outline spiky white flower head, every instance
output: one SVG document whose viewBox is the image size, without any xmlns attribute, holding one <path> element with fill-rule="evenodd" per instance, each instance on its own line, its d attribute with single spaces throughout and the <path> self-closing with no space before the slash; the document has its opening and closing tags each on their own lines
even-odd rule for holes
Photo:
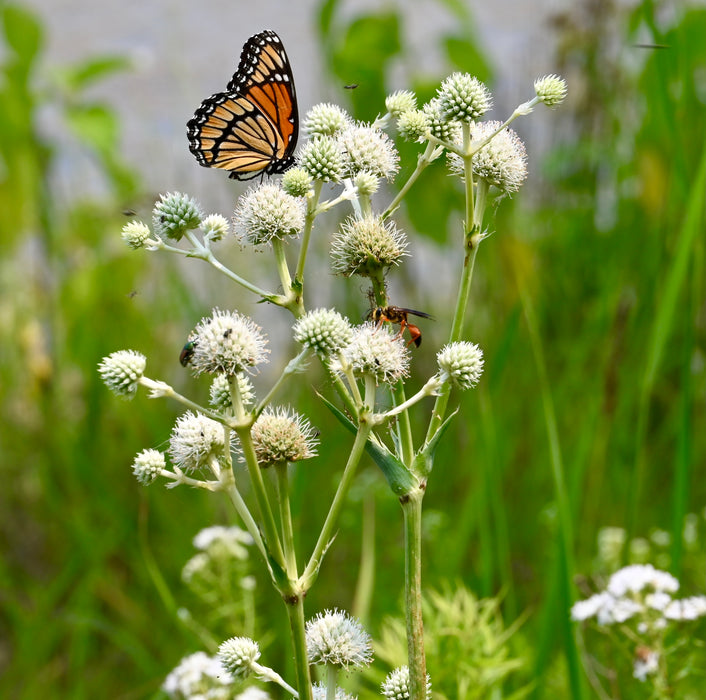
<svg viewBox="0 0 706 700">
<path fill-rule="evenodd" d="M 299 461 L 316 456 L 316 447 L 318 443 L 317 432 L 304 417 L 288 408 L 280 407 L 274 409 L 267 407 L 252 426 L 252 436 L 254 447 L 260 466 L 264 468 L 276 464 Z"/>
<path fill-rule="evenodd" d="M 427 112 L 423 110 L 412 110 L 404 112 L 400 115 L 397 121 L 397 128 L 401 136 L 406 140 L 416 142 L 421 142 L 426 140 L 431 132 L 431 119 Z"/>
<path fill-rule="evenodd" d="M 373 376 L 378 383 L 395 384 L 398 379 L 407 376 L 410 358 L 409 352 L 405 345 L 403 340 L 394 335 L 385 327 L 378 327 L 370 322 L 355 328 L 352 342 L 342 350 L 344 358 L 351 364 L 356 375 L 366 375 Z"/>
<path fill-rule="evenodd" d="M 224 427 L 219 423 L 201 414 L 188 411 L 177 419 L 170 438 L 169 453 L 172 460 L 181 470 L 186 472 L 209 467 L 211 460 L 221 460 L 230 446 L 226 441 Z"/>
<path fill-rule="evenodd" d="M 352 335 L 352 329 L 348 320 L 335 310 L 322 308 L 310 311 L 296 321 L 293 327 L 294 339 L 303 345 L 312 349 L 321 357 L 326 357 L 336 353 L 351 341 Z"/>
<path fill-rule="evenodd" d="M 342 108 L 337 105 L 328 103 L 320 103 L 312 107 L 307 113 L 302 123 L 303 130 L 311 136 L 320 135 L 324 135 L 331 136 L 344 129 L 352 123 L 352 119 Z"/>
<path fill-rule="evenodd" d="M 461 341 L 448 344 L 437 353 L 437 362 L 440 369 L 440 374 L 442 381 L 451 383 L 460 389 L 465 390 L 475 387 L 479 380 L 483 370 L 483 353 L 479 346 L 473 343 L 465 341 Z"/>
<path fill-rule="evenodd" d="M 219 646 L 218 657 L 223 666 L 236 678 L 246 678 L 253 671 L 253 666 L 260 657 L 260 652 L 259 645 L 252 639 L 245 637 L 234 637 L 225 641 Z"/>
<path fill-rule="evenodd" d="M 160 474 L 162 470 L 166 469 L 165 457 L 163 453 L 154 449 L 146 449 L 136 455 L 132 467 L 134 475 L 141 484 L 146 485 L 153 483 Z"/>
<path fill-rule="evenodd" d="M 448 120 L 455 120 L 471 122 L 486 113 L 492 107 L 492 97 L 487 87 L 475 77 L 465 73 L 456 72 L 443 81 L 438 91 L 439 107 L 443 116 Z"/>
<path fill-rule="evenodd" d="M 322 682 L 317 682 L 312 687 L 313 700 L 327 700 L 328 697 L 327 692 L 327 686 Z M 357 700 L 357 696 L 351 695 L 338 686 L 335 691 L 334 700 Z"/>
<path fill-rule="evenodd" d="M 298 157 L 299 166 L 314 179 L 324 182 L 338 182 L 342 179 L 344 170 L 344 155 L 338 142 L 334 137 L 327 135 L 317 135 L 312 137 L 300 151 Z"/>
<path fill-rule="evenodd" d="M 229 381 L 227 376 L 223 374 L 217 374 L 214 378 L 209 391 L 209 404 L 213 407 L 219 409 L 232 408 L 232 400 Z M 244 407 L 247 408 L 253 405 L 255 398 L 255 394 L 253 386 L 249 378 L 246 374 L 241 372 L 236 375 L 240 396 Z"/>
<path fill-rule="evenodd" d="M 193 198 L 178 192 L 161 195 L 153 210 L 153 227 L 156 234 L 163 239 L 180 240 L 188 230 L 198 228 L 203 218 L 203 214 L 199 206 Z"/>
<path fill-rule="evenodd" d="M 312 187 L 313 179 L 308 171 L 301 167 L 292 167 L 284 173 L 281 180 L 281 184 L 284 191 L 290 195 L 296 197 L 304 197 L 308 194 Z"/>
<path fill-rule="evenodd" d="M 102 359 L 98 366 L 98 371 L 102 380 L 111 392 L 124 399 L 132 399 L 136 394 L 139 382 L 144 373 L 146 365 L 146 357 L 140 353 L 132 350 L 115 351 Z"/>
<path fill-rule="evenodd" d="M 267 244 L 274 238 L 282 239 L 298 235 L 304 226 L 305 216 L 305 206 L 302 200 L 287 193 L 277 184 L 263 183 L 250 189 L 239 199 L 234 216 L 235 228 L 240 237 L 253 245 Z"/>
<path fill-rule="evenodd" d="M 411 111 L 416 109 L 417 101 L 416 95 L 412 91 L 404 90 L 399 90 L 386 97 L 385 104 L 387 111 L 397 118 L 405 112 Z"/>
<path fill-rule="evenodd" d="M 662 591 L 672 593 L 677 591 L 679 587 L 679 581 L 669 573 L 655 569 L 650 563 L 645 565 L 630 565 L 614 573 L 610 578 L 607 589 L 610 594 L 616 597 L 622 596 L 628 593 L 638 593 L 649 587 L 655 591 Z"/>
<path fill-rule="evenodd" d="M 352 217 L 342 223 L 340 231 L 334 236 L 331 246 L 332 267 L 334 272 L 347 276 L 355 274 L 366 276 L 374 275 L 398 263 L 406 253 L 407 243 L 405 234 L 397 228 L 392 220 L 384 221 L 378 216 L 368 215 L 361 219 Z"/>
<path fill-rule="evenodd" d="M 247 532 L 238 527 L 234 526 L 227 527 L 223 526 L 210 526 L 199 531 L 193 539 L 193 543 L 194 547 L 200 550 L 205 551 L 215 546 L 222 546 L 228 549 L 235 558 L 243 560 L 248 559 L 249 555 L 247 548 L 253 544 L 252 536 Z"/>
<path fill-rule="evenodd" d="M 659 662 L 660 656 L 658 652 L 646 647 L 638 647 L 636 651 L 633 667 L 633 677 L 641 682 L 645 681 L 648 675 L 654 675 L 659 669 Z"/>
<path fill-rule="evenodd" d="M 551 74 L 535 80 L 534 87 L 536 94 L 544 104 L 550 107 L 560 104 L 565 98 L 568 90 L 566 81 L 558 75 Z"/>
<path fill-rule="evenodd" d="M 439 98 L 434 98 L 424 105 L 422 109 L 427 119 L 429 131 L 433 136 L 439 139 L 451 142 L 461 141 L 461 126 L 459 120 L 448 119 L 441 109 Z"/>
<path fill-rule="evenodd" d="M 134 220 L 125 224 L 122 229 L 121 236 L 124 242 L 132 249 L 139 249 L 145 246 L 146 241 L 150 238 L 151 233 L 149 228 L 145 223 Z"/>
<path fill-rule="evenodd" d="M 361 196 L 371 196 L 377 192 L 379 188 L 379 178 L 373 173 L 366 171 L 359 171 L 353 178 L 353 185 Z"/>
<path fill-rule="evenodd" d="M 208 373 L 212 374 L 221 373 L 231 376 L 248 370 L 267 360 L 266 356 L 269 351 L 266 347 L 267 340 L 257 325 L 248 318 L 236 312 L 221 311 L 217 308 L 212 311 L 212 316 L 203 318 L 192 332 L 199 340 L 194 346 L 190 364 L 195 374 Z"/>
<path fill-rule="evenodd" d="M 343 151 L 345 166 L 348 175 L 352 176 L 361 171 L 367 171 L 377 176 L 389 179 L 397 172 L 399 156 L 391 139 L 382 131 L 365 124 L 350 125 L 336 136 Z"/>
<path fill-rule="evenodd" d="M 527 177 L 527 159 L 524 144 L 513 130 L 506 128 L 501 131 L 495 136 L 473 156 L 472 163 L 473 171 L 476 177 L 486 180 L 490 184 L 505 192 L 510 193 L 517 191 Z M 496 121 L 489 121 L 471 124 L 471 135 L 474 142 L 481 142 L 493 133 L 501 124 Z M 463 177 L 463 164 L 461 158 L 453 153 L 449 153 L 449 164 L 452 171 Z"/>
<path fill-rule="evenodd" d="M 201 228 L 205 237 L 212 241 L 218 241 L 224 238 L 229 233 L 230 225 L 226 218 L 219 214 L 211 214 L 203 219 L 201 223 Z"/>
<path fill-rule="evenodd" d="M 410 697 L 409 686 L 409 670 L 408 666 L 403 666 L 395 669 L 387 675 L 381 686 L 382 695 L 389 700 L 405 700 Z M 431 700 L 431 682 L 429 674 L 426 675 L 426 691 L 425 696 L 426 700 Z"/>
<path fill-rule="evenodd" d="M 306 640 L 308 657 L 311 663 L 333 665 L 345 668 L 369 665 L 372 659 L 372 651 L 371 638 L 358 621 L 344 612 L 335 609 L 320 613 L 306 624 Z"/>
<path fill-rule="evenodd" d="M 200 697 L 212 700 L 227 700 L 232 697 L 232 685 L 234 679 L 223 666 L 218 658 L 209 656 L 202 652 L 198 652 L 182 659 L 179 664 L 167 677 L 162 685 L 162 689 L 172 700 L 182 700 Z"/>
</svg>

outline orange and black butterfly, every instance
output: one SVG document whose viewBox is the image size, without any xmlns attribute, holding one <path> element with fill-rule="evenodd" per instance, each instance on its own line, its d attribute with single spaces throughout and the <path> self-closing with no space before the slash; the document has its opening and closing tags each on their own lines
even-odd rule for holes
<svg viewBox="0 0 706 700">
<path fill-rule="evenodd" d="M 246 180 L 260 175 L 281 173 L 291 167 L 298 134 L 298 112 L 292 72 L 282 41 L 274 31 L 266 30 L 251 37 L 244 45 L 237 70 L 224 92 L 212 95 L 203 102 L 187 125 L 189 147 L 201 166 L 230 170 L 229 178 Z"/>
</svg>

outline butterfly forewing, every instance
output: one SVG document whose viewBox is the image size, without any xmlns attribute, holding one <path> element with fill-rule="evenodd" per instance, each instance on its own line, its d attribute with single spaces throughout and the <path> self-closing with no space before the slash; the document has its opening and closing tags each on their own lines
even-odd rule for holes
<svg viewBox="0 0 706 700">
<path fill-rule="evenodd" d="M 227 92 L 215 94 L 203 102 L 187 125 L 190 149 L 201 165 L 229 170 L 231 178 L 244 180 L 254 177 L 263 172 L 269 174 L 282 172 L 291 166 L 297 139 L 298 113 L 291 69 L 280 38 L 273 31 L 264 31 L 250 38 L 243 48 L 238 69 L 227 87 Z"/>
</svg>

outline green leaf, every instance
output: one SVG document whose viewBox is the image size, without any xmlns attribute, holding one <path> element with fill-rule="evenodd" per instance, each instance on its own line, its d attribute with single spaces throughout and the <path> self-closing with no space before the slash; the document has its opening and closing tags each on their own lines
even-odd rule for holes
<svg viewBox="0 0 706 700">
<path fill-rule="evenodd" d="M 79 91 L 88 87 L 92 84 L 111 76 L 112 74 L 127 70 L 133 65 L 130 59 L 124 56 L 115 56 L 108 55 L 92 58 L 77 65 L 63 69 L 59 77 L 69 91 Z"/>
<path fill-rule="evenodd" d="M 370 438 L 366 443 L 366 451 L 380 468 L 386 478 L 393 493 L 400 497 L 405 496 L 418 487 L 418 480 L 404 464 L 386 448 Z M 324 397 L 318 394 L 325 404 L 338 419 L 351 433 L 355 434 L 358 428 L 346 415 Z"/>
<path fill-rule="evenodd" d="M 73 105 L 67 108 L 65 113 L 67 124 L 81 142 L 102 153 L 109 151 L 117 147 L 119 128 L 117 117 L 110 109 L 102 105 Z"/>
<path fill-rule="evenodd" d="M 486 82 L 492 79 L 492 70 L 475 42 L 469 40 L 464 38 L 449 36 L 443 41 L 449 61 L 455 69 L 472 74 L 480 80 Z"/>
<path fill-rule="evenodd" d="M 354 115 L 360 118 L 374 116 L 384 102 L 386 95 L 386 74 L 387 66 L 392 58 L 400 53 L 401 49 L 399 34 L 399 18 L 395 13 L 361 16 L 349 26 L 346 35 L 332 54 L 332 67 L 335 75 L 344 83 L 354 83 L 358 85 L 358 89 L 350 91 Z"/>
<path fill-rule="evenodd" d="M 10 4 L 5 6 L 2 13 L 2 18 L 4 33 L 7 44 L 17 55 L 19 62 L 27 68 L 31 64 L 43 45 L 43 33 L 42 28 L 35 14 L 19 6 Z"/>
<path fill-rule="evenodd" d="M 426 476 L 433 470 L 433 462 L 436 449 L 441 438 L 448 428 L 451 421 L 458 412 L 458 408 L 447 417 L 433 436 L 431 440 L 425 445 L 423 449 L 419 451 L 415 457 L 415 473 L 422 474 Z"/>
</svg>

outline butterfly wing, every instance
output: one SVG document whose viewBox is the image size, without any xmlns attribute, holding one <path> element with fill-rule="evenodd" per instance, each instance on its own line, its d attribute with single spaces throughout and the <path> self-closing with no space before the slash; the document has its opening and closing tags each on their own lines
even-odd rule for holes
<svg viewBox="0 0 706 700">
<path fill-rule="evenodd" d="M 292 165 L 297 140 L 298 114 L 294 84 L 290 65 L 281 40 L 273 31 L 264 31 L 250 38 L 243 48 L 238 68 L 224 93 L 218 93 L 205 100 L 187 125 L 190 150 L 201 165 L 229 170 L 231 179 L 247 180 L 262 173 L 270 174 L 283 172 Z"/>
</svg>

